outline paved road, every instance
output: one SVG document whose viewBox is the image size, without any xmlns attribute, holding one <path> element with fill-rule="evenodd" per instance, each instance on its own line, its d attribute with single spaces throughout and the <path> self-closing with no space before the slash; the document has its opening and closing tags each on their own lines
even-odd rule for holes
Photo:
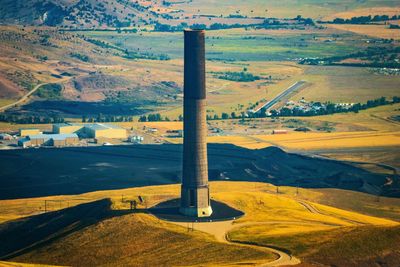
<svg viewBox="0 0 400 267">
<path fill-rule="evenodd" d="M 283 92 L 274 98 L 273 99 L 257 109 L 254 110 L 255 113 L 259 111 L 263 108 L 265 108 L 267 112 L 270 108 L 271 108 L 283 98 L 287 96 L 294 91 L 304 86 L 305 82 L 306 81 L 298 81 Z"/>
</svg>

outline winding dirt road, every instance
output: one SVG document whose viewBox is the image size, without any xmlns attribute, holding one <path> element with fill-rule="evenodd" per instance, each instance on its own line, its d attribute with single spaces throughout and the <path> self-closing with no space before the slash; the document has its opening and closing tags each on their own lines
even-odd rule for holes
<svg viewBox="0 0 400 267">
<path fill-rule="evenodd" d="M 21 98 L 15 102 L 12 103 L 4 106 L 0 107 L 0 111 L 4 111 L 8 109 L 24 102 L 34 93 L 42 86 L 47 84 L 49 83 L 42 83 L 35 86 L 35 87 Z"/>
<path fill-rule="evenodd" d="M 51 82 L 41 83 L 37 85 L 30 91 L 23 96 L 18 100 L 17 101 L 7 105 L 0 107 L 0 112 L 4 111 L 8 109 L 18 105 L 28 100 L 30 96 L 43 86 L 47 84 L 55 83 L 59 83 L 61 84 L 71 79 L 70 77 L 66 77 L 68 78 L 64 78 L 56 82 Z"/>
<path fill-rule="evenodd" d="M 272 247 L 256 245 L 257 244 L 246 244 L 238 242 L 231 241 L 227 236 L 228 232 L 236 228 L 253 225 L 261 225 L 279 223 L 291 223 L 289 222 L 276 221 L 264 222 L 250 222 L 234 224 L 234 220 L 229 221 L 213 222 L 201 223 L 197 223 L 193 225 L 194 230 L 196 230 L 208 233 L 214 236 L 218 242 L 233 244 L 241 246 L 254 248 L 261 249 L 273 254 L 277 255 L 277 259 L 273 261 L 269 262 L 265 262 L 258 265 L 259 266 L 279 266 L 296 265 L 302 262 L 298 259 L 281 250 Z M 175 222 L 170 222 L 184 227 L 192 226 L 190 225 L 192 224 Z"/>
</svg>

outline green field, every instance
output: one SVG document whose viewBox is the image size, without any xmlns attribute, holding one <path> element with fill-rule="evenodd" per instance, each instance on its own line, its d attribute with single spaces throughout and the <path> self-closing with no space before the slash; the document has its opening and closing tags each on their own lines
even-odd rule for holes
<svg viewBox="0 0 400 267">
<path fill-rule="evenodd" d="M 247 61 L 266 61 L 293 60 L 306 57 L 328 57 L 346 54 L 354 52 L 365 46 L 365 42 L 353 34 L 344 32 L 339 32 L 326 29 L 292 30 L 276 30 L 233 29 L 227 30 L 208 31 L 206 39 L 207 58 L 211 59 Z M 150 53 L 157 55 L 165 54 L 172 58 L 182 58 L 183 54 L 183 35 L 181 32 L 173 33 L 147 32 L 135 33 L 100 32 L 96 31 L 89 32 L 79 32 L 88 37 L 102 40 L 122 48 L 134 51 Z M 338 41 L 328 42 L 324 41 L 328 39 L 334 39 L 333 34 Z"/>
</svg>

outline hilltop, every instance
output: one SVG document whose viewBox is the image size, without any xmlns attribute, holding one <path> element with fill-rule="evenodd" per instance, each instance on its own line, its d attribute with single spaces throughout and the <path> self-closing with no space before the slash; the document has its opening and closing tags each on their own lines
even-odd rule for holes
<svg viewBox="0 0 400 267">
<path fill-rule="evenodd" d="M 82 264 L 90 266 L 130 265 L 135 266 L 163 264 L 177 266 L 189 266 L 205 265 L 209 266 L 238 264 L 247 266 L 274 261 L 278 257 L 299 258 L 303 264 L 336 264 L 341 267 L 359 263 L 370 264 L 377 262 L 397 264 L 399 260 L 394 257 L 398 253 L 399 233 L 398 222 L 384 218 L 387 214 L 378 207 L 373 208 L 376 213 L 374 217 L 360 213 L 361 206 L 356 207 L 357 211 L 348 211 L 320 204 L 316 198 L 324 198 L 324 193 L 313 190 L 302 189 L 297 195 L 294 187 L 283 187 L 280 193 L 274 193 L 274 186 L 264 183 L 234 182 L 211 182 L 211 197 L 243 211 L 245 215 L 235 221 L 187 224 L 162 221 L 147 212 L 146 207 L 151 207 L 163 201 L 175 198 L 179 195 L 179 185 L 142 187 L 120 190 L 100 191 L 78 195 L 30 198 L 26 199 L 0 200 L 1 210 L 0 239 L 9 241 L 0 244 L 0 259 L 22 262 L 77 266 Z M 139 194 L 145 199 L 145 203 L 139 203 L 136 211 L 129 210 L 129 200 L 136 199 Z M 374 249 L 372 254 L 362 258 L 352 248 L 364 244 L 364 251 Z M 399 199 L 381 198 L 388 208 L 397 209 Z M 337 190 L 335 198 L 360 199 L 357 194 L 345 197 L 345 191 Z M 347 245 L 343 246 L 342 236 L 353 241 Z M 43 212 L 43 202 L 47 200 L 47 212 Z M 369 198 L 362 206 L 372 204 Z M 317 250 L 314 245 L 316 241 L 321 245 Z M 323 236 L 329 233 L 329 240 Z M 175 257 L 178 250 L 180 257 Z M 323 257 L 329 253 L 330 257 Z"/>
</svg>

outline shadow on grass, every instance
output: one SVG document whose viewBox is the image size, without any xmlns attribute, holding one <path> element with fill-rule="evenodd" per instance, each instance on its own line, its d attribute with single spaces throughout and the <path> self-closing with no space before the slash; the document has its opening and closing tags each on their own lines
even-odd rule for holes
<svg viewBox="0 0 400 267">
<path fill-rule="evenodd" d="M 96 201 L 87 203 L 64 209 L 23 218 L 0 224 L 0 260 L 8 260 L 45 246 L 55 241 L 109 218 L 121 216 L 134 213 L 146 213 L 154 215 L 161 219 L 169 221 L 181 221 L 190 222 L 195 221 L 199 222 L 227 220 L 243 216 L 243 212 L 234 209 L 223 203 L 212 200 L 213 216 L 206 218 L 196 218 L 184 216 L 179 213 L 179 199 L 173 199 L 159 204 L 148 209 L 124 210 L 111 210 L 112 203 L 110 199 L 103 199 Z"/>
<path fill-rule="evenodd" d="M 8 150 L 0 151 L 0 199 L 14 199 L 68 194 L 72 195 L 101 190 L 111 190 L 135 187 L 181 183 L 182 145 L 123 145 L 121 146 L 86 147 L 74 147 L 59 149 L 44 148 L 40 149 Z M 304 188 L 335 188 L 365 192 L 383 196 L 400 197 L 400 182 L 399 175 L 393 175 L 374 173 L 346 163 L 301 155 L 286 152 L 276 147 L 269 147 L 264 149 L 252 150 L 228 144 L 208 144 L 209 181 L 239 181 L 262 182 L 273 184 L 279 186 L 296 186 Z"/>
<path fill-rule="evenodd" d="M 179 212 L 180 198 L 177 199 L 172 199 L 161 203 L 149 209 L 148 212 L 152 214 L 160 219 L 168 221 L 179 222 L 208 222 L 219 221 L 234 220 L 243 217 L 244 213 L 225 204 L 211 199 L 211 206 L 213 211 L 210 217 L 199 217 L 201 218 L 187 216 L 183 215 Z"/>
<path fill-rule="evenodd" d="M 130 213 L 139 212 L 147 212 L 142 210 L 137 211 L 125 210 L 120 211 L 111 209 L 111 199 L 103 199 L 97 201 L 83 204 L 69 208 L 52 212 L 45 213 L 20 219 L 13 221 L 0 224 L 0 260 L 6 260 L 24 254 L 68 235 L 108 218 L 125 215 Z"/>
</svg>

